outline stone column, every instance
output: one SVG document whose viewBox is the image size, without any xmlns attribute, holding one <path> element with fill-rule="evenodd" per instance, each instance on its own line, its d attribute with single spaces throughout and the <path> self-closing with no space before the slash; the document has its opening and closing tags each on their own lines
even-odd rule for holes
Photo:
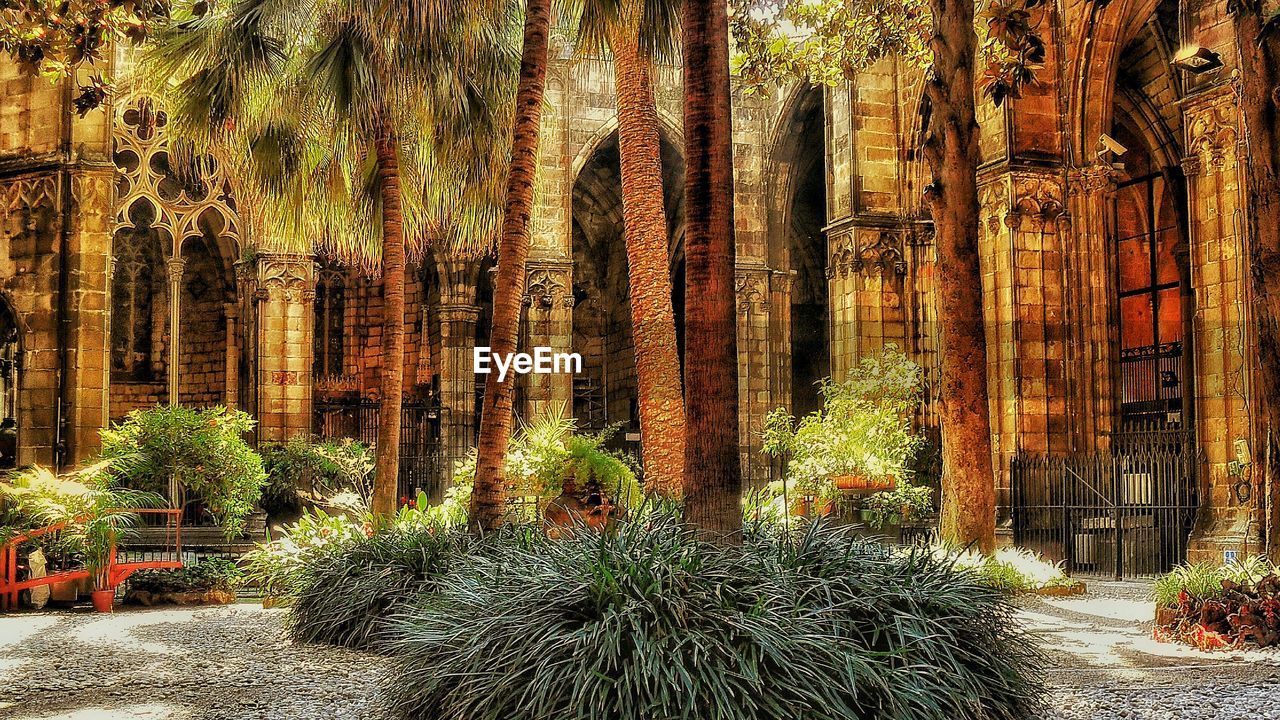
<svg viewBox="0 0 1280 720">
<path fill-rule="evenodd" d="M 880 353 L 886 345 L 892 344 L 907 352 L 906 316 L 902 300 L 906 265 L 902 251 L 902 233 L 894 228 L 852 227 L 831 236 L 828 267 L 831 333 L 831 376 L 838 383 L 865 357 Z"/>
<path fill-rule="evenodd" d="M 239 334 L 237 329 L 238 323 L 239 307 L 238 303 L 228 303 L 223 306 L 226 325 L 225 358 L 225 391 L 223 404 L 230 408 L 235 408 L 238 404 L 238 382 Z"/>
<path fill-rule="evenodd" d="M 295 435 L 312 432 L 313 303 L 315 296 L 315 260 L 308 254 L 264 253 L 257 258 L 257 286 L 256 297 L 258 302 L 257 363 L 259 440 L 281 442 Z"/>
<path fill-rule="evenodd" d="M 166 261 L 166 265 L 169 288 L 169 341 L 167 371 L 167 401 L 170 406 L 179 405 L 181 342 L 181 305 L 182 283 L 186 260 L 180 257 L 172 257 Z"/>
<path fill-rule="evenodd" d="M 1182 164 L 1188 181 L 1191 282 L 1195 293 L 1195 314 L 1192 327 L 1194 391 L 1199 449 L 1205 461 L 1201 466 L 1202 512 L 1191 539 L 1187 560 L 1221 562 L 1224 550 L 1257 551 L 1260 538 L 1260 513 L 1265 501 L 1251 475 L 1263 456 L 1264 446 L 1251 409 L 1257 402 L 1249 347 L 1254 347 L 1248 256 L 1245 243 L 1244 168 L 1239 155 L 1238 109 L 1230 86 L 1191 96 L 1183 106 L 1188 156 Z M 1242 454 L 1253 461 L 1252 468 L 1235 465 Z"/>
<path fill-rule="evenodd" d="M 571 261 L 554 259 L 550 260 L 530 260 L 528 264 L 523 331 L 519 351 L 532 353 L 535 346 L 549 346 L 553 353 L 572 353 L 572 311 L 574 303 L 571 282 Z M 562 409 L 566 415 L 573 416 L 573 375 L 568 373 L 527 374 L 521 381 L 525 394 L 523 407 L 516 406 L 518 411 L 528 418 Z"/>
<path fill-rule="evenodd" d="M 451 480 L 454 463 L 463 458 L 474 445 L 477 419 L 476 406 L 477 377 L 473 365 L 476 331 L 480 310 L 476 302 L 478 266 L 473 262 L 450 259 L 439 262 L 440 304 L 435 311 L 439 327 L 440 356 L 439 360 L 441 417 L 444 477 L 446 484 Z"/>
<path fill-rule="evenodd" d="M 736 268 L 735 289 L 738 310 L 737 333 L 739 380 L 740 444 L 743 475 L 747 485 L 760 488 L 769 480 L 770 460 L 761 452 L 763 421 L 771 406 L 771 371 L 769 339 L 770 317 L 770 270 L 762 265 L 740 265 Z"/>
</svg>

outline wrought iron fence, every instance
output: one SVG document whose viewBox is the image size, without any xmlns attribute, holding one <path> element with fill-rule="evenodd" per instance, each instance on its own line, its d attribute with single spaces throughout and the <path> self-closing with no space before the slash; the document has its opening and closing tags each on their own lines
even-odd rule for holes
<svg viewBox="0 0 1280 720">
<path fill-rule="evenodd" d="M 1163 573 L 1185 560 L 1188 540 L 1199 502 L 1197 476 L 1199 462 L 1193 444 L 1182 431 L 1118 433 L 1108 451 L 1071 455 L 1017 454 L 1012 465 L 1013 530 L 1015 543 L 1064 562 L 1070 572 L 1118 577 L 1148 576 Z"/>
<path fill-rule="evenodd" d="M 399 474 L 397 496 L 402 497 L 414 497 L 420 490 L 433 498 L 438 498 L 443 490 L 443 472 L 440 413 L 440 404 L 435 399 L 423 401 L 406 401 L 402 406 Z M 376 447 L 380 405 L 377 401 L 360 398 L 317 401 L 314 405 L 314 431 L 320 438 L 331 439 L 353 438 L 371 447 Z"/>
</svg>

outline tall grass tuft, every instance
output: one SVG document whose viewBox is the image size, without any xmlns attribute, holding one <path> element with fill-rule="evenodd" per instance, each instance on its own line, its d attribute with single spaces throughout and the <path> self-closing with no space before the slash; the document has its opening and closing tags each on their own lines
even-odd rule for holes
<svg viewBox="0 0 1280 720">
<path fill-rule="evenodd" d="M 357 649 L 380 650 L 384 638 L 381 632 L 388 618 L 416 600 L 420 594 L 437 589 L 438 582 L 456 559 L 468 551 L 474 541 L 464 532 L 424 526 L 392 526 L 367 538 L 362 538 L 334 552 L 320 553 L 299 569 L 288 628 L 293 639 L 302 642 L 330 644 Z"/>
<path fill-rule="evenodd" d="M 430 720 L 673 720 L 677 718 L 704 720 L 876 720 L 1008 720 L 1037 716 L 1042 688 L 1037 669 L 1043 664 L 1032 640 L 1018 629 L 1005 595 L 928 553 L 898 554 L 853 540 L 832 528 L 814 527 L 795 537 L 779 534 L 750 538 L 742 547 L 718 547 L 698 541 L 676 521 L 658 516 L 601 535 L 580 529 L 557 541 L 528 542 L 458 558 L 434 592 L 393 619 L 386 636 L 393 659 L 383 698 L 397 717 Z"/>
</svg>

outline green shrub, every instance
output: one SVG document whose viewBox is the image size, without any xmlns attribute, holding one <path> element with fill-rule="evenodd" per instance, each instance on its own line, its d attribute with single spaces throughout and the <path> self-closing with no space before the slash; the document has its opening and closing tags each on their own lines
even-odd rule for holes
<svg viewBox="0 0 1280 720">
<path fill-rule="evenodd" d="M 936 546 L 933 551 L 941 560 L 953 562 L 958 569 L 973 572 L 980 581 L 993 588 L 1010 593 L 1031 592 L 1053 587 L 1067 587 L 1076 583 L 1064 571 L 1061 564 L 1047 561 L 1034 552 L 1019 548 L 1001 548 L 992 555 L 987 555 L 974 551 L 962 551 L 944 546 Z"/>
<path fill-rule="evenodd" d="M 1011 720 L 1037 716 L 1042 687 L 1036 671 L 1042 665 L 1033 640 L 1019 630 L 1005 595 L 926 553 L 898 553 L 852 540 L 834 529 L 811 525 L 802 536 L 760 535 L 739 548 L 717 547 L 698 541 L 676 522 L 656 516 L 599 534 L 578 529 L 557 540 L 461 556 L 434 592 L 391 624 L 392 670 L 385 679 L 385 699 L 394 715 L 406 718 L 465 720 L 491 719 L 726 720 L 786 719 Z"/>
<path fill-rule="evenodd" d="M 369 524 L 340 514 L 332 515 L 319 509 L 305 513 L 295 524 L 288 527 L 280 538 L 259 545 L 244 556 L 246 580 L 261 590 L 265 596 L 288 602 L 297 595 L 304 570 L 327 554 L 339 553 L 372 533 Z"/>
<path fill-rule="evenodd" d="M 221 407 L 200 410 L 179 406 L 158 406 L 152 409 L 131 411 L 122 423 L 102 431 L 103 457 L 112 462 L 113 471 L 124 486 L 164 494 L 178 507 L 185 506 L 188 491 L 201 499 L 223 527 L 228 538 L 241 534 L 267 479 L 261 458 L 244 440 L 254 427 L 255 421 L 246 413 Z"/>
<path fill-rule="evenodd" d="M 914 431 L 912 419 L 922 391 L 921 369 L 896 348 L 890 345 L 880 357 L 863 359 L 839 384 L 827 378 L 822 384 L 823 409 L 800 419 L 794 418 L 783 409 L 774 410 L 767 415 L 762 436 L 764 453 L 787 461 L 785 479 L 791 493 L 827 500 L 834 499 L 838 491 L 834 483 L 835 477 L 853 475 L 875 478 L 893 476 L 902 486 L 908 481 L 914 468 L 913 459 L 924 442 Z"/>
<path fill-rule="evenodd" d="M 203 592 L 213 590 L 232 592 L 244 582 L 244 575 L 233 561 L 223 558 L 205 558 L 194 564 L 176 569 L 151 569 L 135 572 L 129 580 L 131 590 L 154 593 Z"/>
<path fill-rule="evenodd" d="M 259 502 L 270 516 L 299 511 L 310 505 L 325 504 L 327 500 L 341 493 L 354 493 L 367 503 L 372 487 L 372 476 L 375 460 L 371 450 L 353 439 L 325 440 L 299 434 L 284 443 L 264 443 L 260 448 L 268 479 Z"/>
<path fill-rule="evenodd" d="M 1179 565 L 1167 574 L 1157 577 L 1153 586 L 1153 598 L 1157 607 L 1170 607 L 1178 604 L 1179 596 L 1183 591 L 1196 600 L 1212 600 L 1224 596 L 1224 581 L 1243 585 L 1254 584 L 1271 574 L 1280 574 L 1280 570 L 1264 557 L 1255 555 L 1224 564 L 1203 563 Z"/>
<path fill-rule="evenodd" d="M 366 538 L 362 538 L 335 552 L 321 554 L 300 569 L 289 622 L 290 634 L 296 641 L 329 644 L 358 649 L 377 649 L 385 638 L 381 632 L 389 618 L 404 610 L 422 594 L 436 589 L 437 583 L 453 562 L 473 545 L 473 537 L 462 530 L 446 530 L 422 526 L 393 526 Z"/>
</svg>

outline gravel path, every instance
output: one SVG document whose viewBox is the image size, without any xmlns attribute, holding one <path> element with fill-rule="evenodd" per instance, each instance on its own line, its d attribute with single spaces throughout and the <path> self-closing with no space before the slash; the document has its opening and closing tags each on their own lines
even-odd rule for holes
<svg viewBox="0 0 1280 720">
<path fill-rule="evenodd" d="M 1022 601 L 1027 626 L 1040 635 L 1052 661 L 1049 678 L 1052 688 L 1052 720 L 1280 720 L 1280 652 L 1264 651 L 1201 652 L 1185 646 L 1154 641 L 1151 637 L 1153 611 L 1147 583 L 1090 582 L 1087 595 L 1069 598 L 1028 598 Z"/>
<path fill-rule="evenodd" d="M 282 637 L 283 610 L 264 610 L 254 603 L 222 607 L 149 609 L 120 608 L 111 616 L 66 611 L 0 616 L 0 718 L 19 720 L 315 720 L 321 718 L 363 719 L 371 717 L 369 701 L 380 675 L 379 660 L 374 656 L 333 648 L 293 645 Z"/>
<path fill-rule="evenodd" d="M 293 645 L 282 637 L 283 610 L 264 610 L 254 603 L 213 608 L 121 609 L 111 616 L 65 611 L 0 616 L 0 720 L 312 720 L 322 718 L 374 720 L 373 698 L 382 667 L 376 656 L 331 648 Z M 1052 711 L 1048 720 L 1280 720 L 1280 652 L 1203 652 L 1151 640 L 1151 607 L 1144 584 L 1091 582 L 1089 594 L 1072 598 L 1028 598 L 1021 601 L 1027 626 L 1040 635 L 1051 658 Z"/>
</svg>

